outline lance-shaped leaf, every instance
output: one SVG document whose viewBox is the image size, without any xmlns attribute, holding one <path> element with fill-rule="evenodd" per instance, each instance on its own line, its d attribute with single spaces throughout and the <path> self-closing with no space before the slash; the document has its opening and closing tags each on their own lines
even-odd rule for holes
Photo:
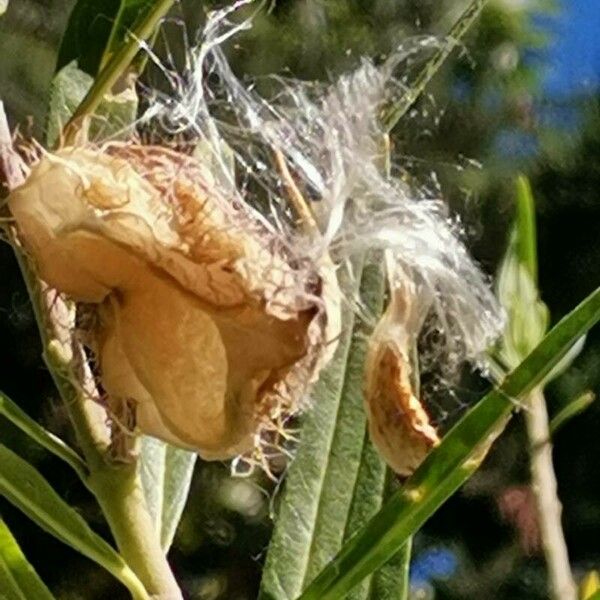
<svg viewBox="0 0 600 600">
<path fill-rule="evenodd" d="M 564 424 L 574 417 L 580 414 L 588 408 L 593 403 L 596 398 L 595 394 L 590 390 L 586 390 L 568 402 L 555 414 L 550 423 L 550 432 L 553 436 Z"/>
<path fill-rule="evenodd" d="M 5 417 L 37 443 L 51 452 L 71 466 L 82 480 L 85 481 L 87 474 L 87 467 L 83 458 L 63 441 L 55 435 L 45 429 L 20 409 L 20 407 L 4 394 L 0 391 L 0 414 Z"/>
<path fill-rule="evenodd" d="M 497 281 L 497 297 L 507 313 L 507 323 L 500 347 L 500 358 L 510 368 L 516 367 L 542 339 L 548 329 L 549 319 L 548 309 L 540 299 L 537 287 L 537 264 L 535 210 L 532 194 L 527 179 L 521 175 L 517 180 L 516 219 L 507 250 L 501 265 Z"/>
<path fill-rule="evenodd" d="M 386 467 L 368 439 L 363 402 L 362 385 L 368 326 L 347 310 L 344 331 L 335 358 L 314 389 L 314 405 L 303 419 L 301 438 L 296 457 L 289 470 L 262 581 L 261 599 L 292 600 L 340 548 L 343 542 L 380 508 L 386 485 Z M 375 316 L 381 312 L 384 293 L 384 283 L 380 267 L 369 263 L 362 272 L 361 297 L 367 311 Z M 371 586 L 369 582 L 354 596 L 355 600 L 371 598 Z M 357 277 L 361 274 L 361 265 L 357 265 Z"/>
<path fill-rule="evenodd" d="M 159 533 L 163 549 L 167 552 L 171 545 L 186 502 L 190 487 L 193 471 L 197 456 L 195 453 L 176 448 L 157 439 L 144 436 L 142 443 L 142 451 L 140 457 L 140 465 L 142 481 L 148 509 Z"/>
<path fill-rule="evenodd" d="M 346 543 L 340 552 L 323 570 L 300 596 L 301 600 L 330 600 L 342 598 L 356 585 L 391 558 L 439 507 L 477 470 L 490 446 L 502 430 L 518 400 L 542 382 L 580 336 L 600 320 L 600 290 L 599 288 L 556 325 L 522 363 L 508 375 L 500 387 L 490 392 L 451 429 L 437 448 L 433 450 L 416 472 L 371 521 Z"/>
<path fill-rule="evenodd" d="M 327 563 L 340 547 L 380 509 L 384 501 L 398 485 L 395 475 L 389 470 L 369 439 L 363 403 L 363 384 L 368 326 L 349 312 L 345 317 L 345 334 L 333 363 L 314 390 L 314 406 L 304 419 L 298 453 L 290 468 L 263 577 L 261 598 L 291 599 L 296 597 L 314 574 Z M 409 542 L 387 564 L 371 577 L 367 578 L 347 596 L 351 600 L 404 600 L 407 596 L 410 546 Z M 375 317 L 381 312 L 384 298 L 384 283 L 380 267 L 374 262 L 366 265 L 362 272 L 361 299 L 369 314 Z"/>
<path fill-rule="evenodd" d="M 42 581 L 33 567 L 28 561 L 4 521 L 0 518 L 0 597 L 10 600 L 53 600 L 54 596 Z"/>
<path fill-rule="evenodd" d="M 137 577 L 115 550 L 99 536 L 95 534 L 77 512 L 61 499 L 51 486 L 35 468 L 4 446 L 0 444 L 0 494 L 22 511 L 30 518 L 49 533 L 102 566 L 123 583 L 137 600 L 148 598 L 143 586 Z"/>
</svg>

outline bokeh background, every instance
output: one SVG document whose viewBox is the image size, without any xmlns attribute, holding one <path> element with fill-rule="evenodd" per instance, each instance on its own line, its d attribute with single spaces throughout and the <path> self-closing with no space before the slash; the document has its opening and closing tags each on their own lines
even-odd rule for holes
<svg viewBox="0 0 600 600">
<path fill-rule="evenodd" d="M 600 283 L 600 3 L 588 0 L 490 0 L 481 18 L 408 117 L 394 132 L 394 157 L 414 177 L 430 177 L 434 171 L 451 206 L 463 221 L 466 241 L 485 270 L 493 276 L 503 252 L 513 212 L 515 174 L 529 175 L 537 203 L 541 292 L 555 322 Z M 526 443 L 522 419 L 516 418 L 492 451 L 481 471 L 435 515 L 415 540 L 411 577 L 413 598 L 445 600 L 533 600 L 546 598 L 545 573 L 529 485 Z M 411 35 L 445 34 L 465 5 L 457 0 L 277 0 L 228 51 L 234 70 L 243 77 L 279 73 L 306 79 L 328 79 L 356 64 L 362 54 L 380 58 Z M 190 599 L 255 599 L 278 491 L 267 478 L 231 479 L 227 464 L 198 464 L 191 493 L 170 559 Z M 0 18 L 0 93 L 12 124 L 41 138 L 58 46 L 74 0 L 10 0 L 7 13 Z M 564 528 L 576 577 L 600 566 L 600 400 L 556 431 L 554 457 L 564 514 Z M 66 419 L 41 359 L 35 323 L 10 247 L 0 243 L 0 387 L 49 428 L 68 438 Z M 124 591 L 97 567 L 37 528 L 2 500 L 0 512 L 44 580 L 61 600 L 125 598 Z M 65 466 L 35 446 L 5 422 L 0 422 L 1 440 L 32 461 L 98 531 L 109 535 L 94 501 Z M 570 369 L 548 387 L 547 395 L 551 416 L 584 391 L 600 392 L 600 331 L 596 328 Z M 456 410 L 478 399 L 478 386 L 466 383 L 456 391 Z M 200 23 L 209 2 L 184 0 L 185 15 Z"/>
</svg>

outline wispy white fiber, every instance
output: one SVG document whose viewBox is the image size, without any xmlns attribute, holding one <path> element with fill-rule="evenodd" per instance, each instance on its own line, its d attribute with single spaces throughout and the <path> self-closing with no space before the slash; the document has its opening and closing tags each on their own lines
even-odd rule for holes
<svg viewBox="0 0 600 600">
<path fill-rule="evenodd" d="M 428 186 L 412 185 L 384 174 L 384 133 L 380 121 L 382 110 L 407 91 L 400 69 L 408 55 L 423 52 L 436 43 L 451 43 L 424 37 L 404 44 L 380 66 L 365 58 L 357 68 L 328 85 L 276 79 L 279 91 L 273 98 L 263 99 L 250 84 L 235 77 L 227 61 L 221 44 L 252 24 L 252 17 L 242 23 L 230 21 L 231 12 L 252 2 L 246 0 L 210 14 L 198 40 L 188 49 L 187 72 L 177 78 L 162 66 L 173 88 L 169 95 L 157 95 L 141 121 L 158 123 L 167 133 L 193 135 L 210 150 L 221 184 L 238 198 L 254 204 L 262 193 L 275 207 L 269 226 L 278 231 L 285 227 L 277 198 L 283 195 L 280 177 L 272 166 L 272 149 L 280 149 L 317 218 L 321 235 L 315 236 L 286 231 L 287 240 L 292 239 L 295 251 L 314 260 L 328 252 L 340 264 L 358 252 L 376 248 L 385 249 L 401 267 L 398 272 L 411 279 L 417 303 L 428 317 L 420 320 L 438 342 L 437 349 L 427 360 L 458 364 L 462 359 L 477 360 L 497 336 L 502 323 L 500 310 L 485 277 L 462 244 L 460 228 L 450 218 L 442 198 L 432 196 Z M 245 175 L 248 185 L 242 185 L 229 169 L 232 147 L 239 171 Z"/>
</svg>

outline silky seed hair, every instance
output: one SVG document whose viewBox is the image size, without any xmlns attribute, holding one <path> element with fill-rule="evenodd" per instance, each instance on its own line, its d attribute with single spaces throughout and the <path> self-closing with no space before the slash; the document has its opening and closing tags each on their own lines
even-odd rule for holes
<svg viewBox="0 0 600 600">
<path fill-rule="evenodd" d="M 351 272 L 350 257 L 375 248 L 391 253 L 413 285 L 416 303 L 422 313 L 416 321 L 415 335 L 435 341 L 420 357 L 422 370 L 435 370 L 441 363 L 448 375 L 466 361 L 484 362 L 483 354 L 497 337 L 504 320 L 491 288 L 489 280 L 469 255 L 463 243 L 464 232 L 457 217 L 451 217 L 434 179 L 416 183 L 388 176 L 381 168 L 385 150 L 381 116 L 384 109 L 407 93 L 410 83 L 403 70 L 424 59 L 435 46 L 455 41 L 426 37 L 411 38 L 400 45 L 379 65 L 364 57 L 356 70 L 343 74 L 330 85 L 274 76 L 270 83 L 279 90 L 266 100 L 257 93 L 254 83 L 236 78 L 225 56 L 224 45 L 252 26 L 252 17 L 235 21 L 240 9 L 254 4 L 249 0 L 241 0 L 222 10 L 209 13 L 204 27 L 187 46 L 184 73 L 176 73 L 149 51 L 150 56 L 170 84 L 169 93 L 151 92 L 152 101 L 139 119 L 139 127 L 169 136 L 184 135 L 194 140 L 210 158 L 215 175 L 222 186 L 244 202 L 263 207 L 266 225 L 279 234 L 298 258 L 318 261 L 330 254 L 338 266 Z M 272 150 L 280 150 L 315 216 L 319 229 L 310 233 L 290 222 L 281 175 L 272 166 Z M 346 300 L 360 311 L 357 299 L 358 280 L 352 278 L 344 290 Z M 231 172 L 232 160 L 237 167 L 238 177 Z M 397 172 L 404 170 L 401 163 L 395 165 Z"/>
</svg>

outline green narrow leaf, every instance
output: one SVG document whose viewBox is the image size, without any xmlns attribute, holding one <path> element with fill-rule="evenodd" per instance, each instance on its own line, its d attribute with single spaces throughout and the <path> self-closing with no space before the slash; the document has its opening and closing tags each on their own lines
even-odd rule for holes
<svg viewBox="0 0 600 600">
<path fill-rule="evenodd" d="M 58 437 L 45 429 L 21 410 L 19 406 L 4 394 L 0 391 L 0 413 L 31 438 L 40 445 L 51 452 L 71 466 L 84 482 L 87 477 L 87 467 L 85 461 L 77 453 Z"/>
<path fill-rule="evenodd" d="M 578 396 L 563 407 L 552 419 L 550 423 L 550 432 L 553 436 L 567 421 L 581 413 L 589 407 L 595 401 L 595 393 L 589 389 Z"/>
<path fill-rule="evenodd" d="M 140 456 L 140 470 L 147 506 L 161 539 L 161 545 L 165 552 L 170 548 L 188 496 L 197 454 L 176 448 L 159 440 L 145 436 L 142 439 L 142 450 Z"/>
<path fill-rule="evenodd" d="M 408 600 L 409 596 L 410 564 L 412 549 L 412 536 L 407 541 L 392 558 L 372 575 L 369 600 Z M 394 472 L 387 469 L 386 487 L 383 500 L 387 501 L 399 489 L 400 485 Z M 349 595 L 351 598 L 352 591 Z"/>
<path fill-rule="evenodd" d="M 300 596 L 301 600 L 330 600 L 342 598 L 358 583 L 390 559 L 439 507 L 476 471 L 493 441 L 500 434 L 512 411 L 517 406 L 516 401 L 536 387 L 586 331 L 600 320 L 600 287 L 556 325 L 522 363 L 508 375 L 501 386 L 489 393 L 455 425 L 401 489 L 385 505 L 373 519 L 345 544 L 340 553 L 332 560 Z"/>
<path fill-rule="evenodd" d="M 371 517 L 381 508 L 388 483 L 386 466 L 371 442 L 366 426 L 364 432 L 363 449 L 357 479 L 347 520 L 343 540 L 344 544 L 357 531 L 366 524 Z M 367 600 L 376 598 L 373 594 L 373 578 L 368 577 L 348 595 L 348 600 Z"/>
<path fill-rule="evenodd" d="M 516 222 L 517 250 L 519 261 L 524 265 L 535 285 L 537 286 L 538 271 L 537 254 L 537 240 L 536 225 L 535 206 L 530 184 L 528 178 L 523 175 L 518 175 L 516 182 L 516 193 L 517 215 Z"/>
<path fill-rule="evenodd" d="M 353 312 L 348 310 L 344 316 L 345 327 L 335 358 L 322 375 L 313 392 L 314 406 L 304 416 L 297 454 L 290 467 L 263 575 L 261 599 L 292 600 L 340 548 L 348 532 L 377 509 L 384 489 L 385 470 L 379 458 L 366 448 L 366 418 L 363 407 L 362 378 L 366 347 L 366 326 L 361 323 L 356 324 Z M 362 270 L 362 264 L 356 264 L 356 273 L 361 279 L 361 295 L 366 308 L 376 315 L 382 310 L 384 281 L 379 267 L 371 263 Z M 370 491 L 364 487 L 371 484 L 378 486 Z"/>
<path fill-rule="evenodd" d="M 166 553 L 173 541 L 177 527 L 181 518 L 189 492 L 195 463 L 197 458 L 196 453 L 191 452 L 167 445 L 165 461 L 165 475 L 163 489 L 163 502 L 161 528 L 161 545 Z"/>
<path fill-rule="evenodd" d="M 344 539 L 344 544 L 378 512 L 384 503 L 399 486 L 396 474 L 387 467 L 369 438 L 368 431 L 365 431 L 365 443 L 358 477 Z M 348 600 L 408 600 L 408 578 L 411 550 L 410 539 L 395 556 L 372 575 L 368 576 L 346 595 Z"/>
<path fill-rule="evenodd" d="M 507 315 L 507 322 L 499 350 L 499 358 L 509 368 L 515 368 L 540 341 L 548 330 L 549 322 L 549 312 L 546 306 L 540 299 L 537 284 L 537 262 L 535 208 L 534 199 L 527 178 L 521 175 L 516 179 L 516 216 L 505 255 L 500 267 L 496 287 L 497 296 Z"/>
<path fill-rule="evenodd" d="M 54 600 L 54 596 L 39 577 L 34 568 L 27 560 L 5 522 L 0 517 L 0 598 L 8 600 Z"/>
<path fill-rule="evenodd" d="M 409 537 L 407 541 L 391 559 L 373 575 L 373 584 L 371 590 L 370 600 L 408 600 L 410 587 L 410 561 L 412 549 L 412 537 Z"/>
<path fill-rule="evenodd" d="M 147 598 L 147 594 L 140 582 L 118 553 L 98 535 L 94 533 L 76 511 L 63 501 L 37 470 L 6 447 L 0 444 L 0 494 L 22 511 L 30 518 L 49 533 L 102 566 L 123 583 L 133 593 L 135 598 Z"/>
</svg>

